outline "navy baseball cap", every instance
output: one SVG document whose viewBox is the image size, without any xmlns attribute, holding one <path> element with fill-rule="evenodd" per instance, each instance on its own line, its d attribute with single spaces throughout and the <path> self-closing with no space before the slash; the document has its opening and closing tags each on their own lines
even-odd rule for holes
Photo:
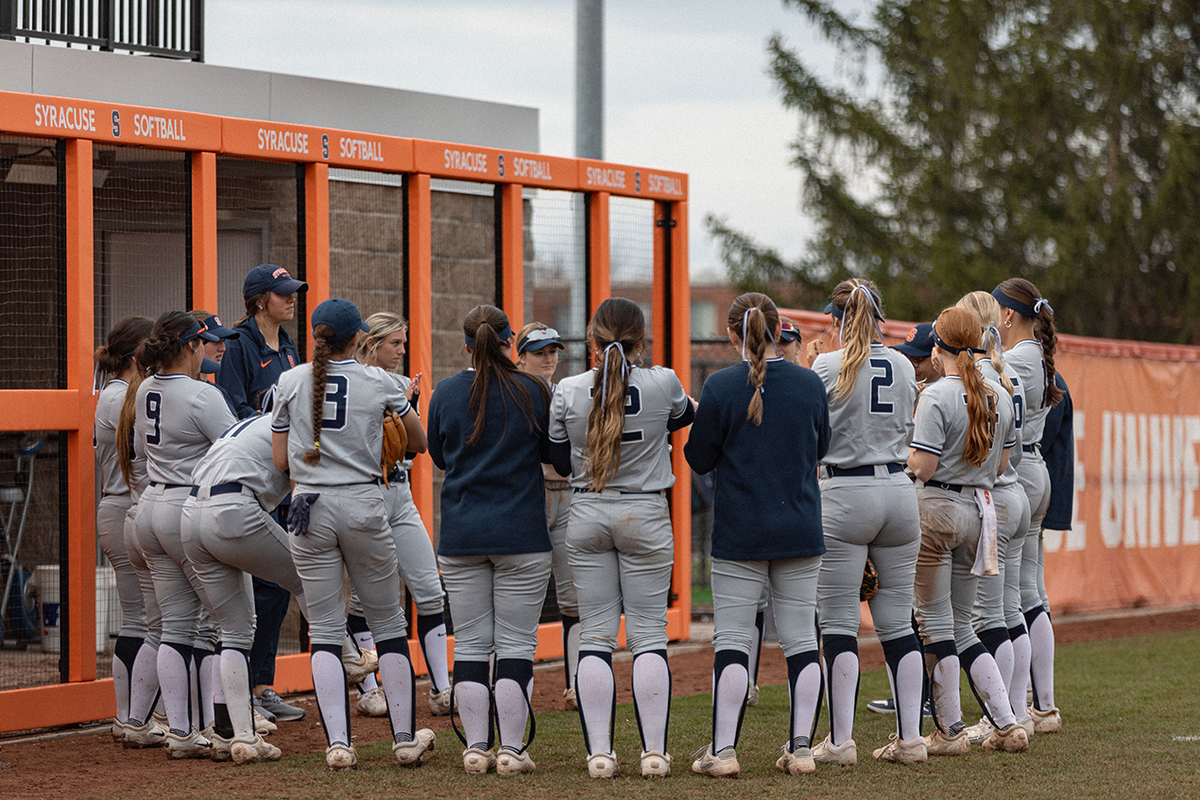
<svg viewBox="0 0 1200 800">
<path fill-rule="evenodd" d="M 208 332 L 204 324 L 196 320 L 191 327 L 185 333 L 180 336 L 181 343 L 187 344 L 196 339 L 200 339 L 207 342 L 216 342 L 220 341 L 220 337 L 212 333 Z"/>
<path fill-rule="evenodd" d="M 370 328 L 362 319 L 358 309 L 351 301 L 339 298 L 333 298 L 320 303 L 313 312 L 311 316 L 311 322 L 314 328 L 319 324 L 325 324 L 333 329 L 332 341 L 341 341 L 350 338 L 357 331 L 369 332 Z"/>
<path fill-rule="evenodd" d="M 245 279 L 243 291 L 244 298 L 251 298 L 269 291 L 285 296 L 308 290 L 307 283 L 293 279 L 285 268 L 270 264 L 262 264 L 252 269 Z"/>
<path fill-rule="evenodd" d="M 800 333 L 793 322 L 789 319 L 781 316 L 780 321 L 781 327 L 779 341 L 785 343 L 801 340 Z"/>
<path fill-rule="evenodd" d="M 532 330 L 518 342 L 517 349 L 518 353 L 539 351 L 549 346 L 553 346 L 559 349 L 565 349 L 557 331 L 553 328 L 546 327 Z"/>
<path fill-rule="evenodd" d="M 200 374 L 214 374 L 220 369 L 220 363 L 206 357 L 203 358 L 200 370 Z"/>
<path fill-rule="evenodd" d="M 836 307 L 834 302 L 828 303 L 823 312 L 824 314 L 831 315 L 836 319 L 842 319 L 844 316 L 844 311 Z"/>
<path fill-rule="evenodd" d="M 921 323 L 911 329 L 907 335 L 903 343 L 893 346 L 893 349 L 913 358 L 925 358 L 931 356 L 934 345 L 932 323 Z"/>
<path fill-rule="evenodd" d="M 240 338 L 240 333 L 231 329 L 224 327 L 219 319 L 216 315 L 211 315 L 202 322 L 203 327 L 202 332 L 216 337 L 216 339 L 205 339 L 208 341 L 215 341 L 225 339 L 236 339 Z"/>
</svg>

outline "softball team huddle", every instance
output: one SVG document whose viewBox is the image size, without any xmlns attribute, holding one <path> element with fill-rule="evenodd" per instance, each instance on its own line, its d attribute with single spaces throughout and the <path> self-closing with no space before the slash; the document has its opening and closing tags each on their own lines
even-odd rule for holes
<svg viewBox="0 0 1200 800">
<path fill-rule="evenodd" d="M 312 677 L 331 770 L 355 767 L 348 686 L 358 686 L 358 712 L 388 718 L 398 763 L 417 767 L 435 745 L 433 732 L 415 726 L 416 692 L 400 578 L 416 602 L 416 634 L 430 674 L 429 710 L 454 716 L 466 773 L 513 775 L 534 771 L 533 663 L 540 615 L 552 574 L 562 620 L 568 707 L 578 708 L 590 777 L 615 778 L 623 765 L 613 746 L 616 690 L 612 662 L 622 615 L 633 660 L 632 688 L 641 747 L 634 769 L 645 778 L 668 777 L 671 686 L 666 624 L 674 551 L 667 492 L 674 483 L 668 434 L 692 426 L 684 453 L 694 471 L 715 474 L 712 582 L 715 614 L 712 735 L 691 769 L 715 777 L 738 775 L 737 745 L 745 706 L 754 702 L 764 600 L 770 594 L 788 674 L 791 719 L 776 767 L 789 774 L 813 773 L 818 763 L 854 765 L 861 582 L 869 558 L 879 576 L 870 609 L 884 652 L 898 725 L 873 757 L 906 764 L 968 751 L 973 740 L 989 750 L 1023 751 L 1033 734 L 1062 727 L 1053 696 L 1053 633 L 1044 592 L 1040 527 L 1050 488 L 1038 445 L 1047 409 L 1055 403 L 1053 312 L 1030 283 L 1015 278 L 942 312 L 933 328 L 933 360 L 942 378 L 920 388 L 910 359 L 881 343 L 882 299 L 870 282 L 843 281 L 831 305 L 842 347 L 800 367 L 799 334 L 762 293 L 740 295 L 729 310 L 728 334 L 743 361 L 708 378 L 697 404 L 670 369 L 639 365 L 647 342 L 644 316 L 635 302 L 617 297 L 600 303 L 587 332 L 594 368 L 550 385 L 563 344 L 554 330 L 534 322 L 515 334 L 501 309 L 478 305 L 462 323 L 471 367 L 438 383 L 423 423 L 415 411 L 421 382 L 394 375 L 407 342 L 404 320 L 384 312 L 364 319 L 349 300 L 328 299 L 311 312 L 314 357 L 239 398 L 257 410 L 239 422 L 228 395 L 201 379 L 205 346 L 236 334 L 210 315 L 176 312 L 118 322 L 96 357 L 103 377 L 94 438 L 104 494 L 97 513 L 98 538 L 117 572 L 124 620 L 112 660 L 117 709 L 113 737 L 130 747 L 164 746 L 170 756 L 249 762 L 279 759 L 280 750 L 262 739 L 274 726 L 252 710 L 250 654 L 256 628 L 253 575 L 294 594 L 310 628 Z M 415 506 L 408 479 L 411 457 L 426 450 L 445 474 L 436 557 Z M 405 460 L 380 465 L 384 412 L 399 414 L 409 441 Z M 957 693 L 962 668 L 984 712 L 980 723 L 967 729 Z M 442 580 L 455 624 L 453 680 L 447 668 Z M 828 697 L 830 735 L 814 742 L 823 695 Z M 295 292 L 308 288 L 271 266 L 275 286 Z M 936 727 L 922 736 L 922 706 L 930 698 Z M 291 492 L 285 530 L 272 515 Z M 345 574 L 353 587 L 348 609 L 342 594 Z M 1025 689 L 1032 678 L 1034 706 L 1025 708 Z"/>
</svg>

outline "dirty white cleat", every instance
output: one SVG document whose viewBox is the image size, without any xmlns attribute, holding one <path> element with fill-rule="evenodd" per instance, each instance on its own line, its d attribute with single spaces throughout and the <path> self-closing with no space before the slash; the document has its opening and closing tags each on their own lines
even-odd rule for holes
<svg viewBox="0 0 1200 800">
<path fill-rule="evenodd" d="M 347 685 L 352 686 L 359 684 L 369 676 L 375 674 L 378 669 L 378 658 L 375 652 L 371 650 L 363 650 L 353 653 L 344 648 L 342 658 L 347 678 Z"/>
<path fill-rule="evenodd" d="M 431 688 L 429 692 L 428 701 L 428 705 L 430 712 L 433 716 L 446 716 L 451 714 L 453 701 L 451 688 L 446 688 L 440 692 L 436 692 Z"/>
<path fill-rule="evenodd" d="M 536 769 L 536 765 L 527 752 L 523 751 L 519 753 L 508 748 L 502 748 L 496 758 L 496 773 L 503 776 L 509 776 L 532 772 Z"/>
<path fill-rule="evenodd" d="M 973 743 L 979 743 L 991 736 L 995 729 L 991 723 L 986 717 L 982 717 L 976 725 L 971 726 L 966 729 L 969 741 Z"/>
<path fill-rule="evenodd" d="M 577 698 L 575 689 L 569 687 L 564 690 L 563 694 L 565 706 L 567 710 L 578 710 L 578 705 Z"/>
<path fill-rule="evenodd" d="M 807 746 L 807 737 L 798 737 L 799 741 L 792 745 L 792 743 L 785 743 L 781 748 L 781 755 L 776 762 L 776 766 L 780 771 L 790 775 L 813 774 L 816 770 L 814 756 L 815 750 Z"/>
<path fill-rule="evenodd" d="M 200 733 L 212 743 L 211 758 L 214 762 L 227 762 L 232 760 L 231 748 L 233 743 L 233 738 L 226 738 L 215 733 L 211 724 Z"/>
<path fill-rule="evenodd" d="M 609 779 L 614 778 L 620 774 L 620 768 L 614 754 L 599 752 L 590 755 L 587 760 L 588 776 L 594 779 Z"/>
<path fill-rule="evenodd" d="M 640 769 L 642 778 L 664 778 L 670 775 L 672 758 L 669 754 L 658 751 L 642 751 L 640 758 Z"/>
<path fill-rule="evenodd" d="M 857 762 L 857 753 L 856 744 L 853 739 L 848 739 L 841 745 L 833 745 L 830 734 L 827 737 L 812 747 L 812 756 L 815 762 L 833 764 L 843 766 L 854 766 Z"/>
<path fill-rule="evenodd" d="M 337 743 L 330 746 L 326 752 L 326 760 L 328 768 L 332 770 L 340 770 L 356 768 L 357 764 L 356 753 L 353 746 Z"/>
<path fill-rule="evenodd" d="M 277 731 L 277 725 L 269 720 L 256 710 L 253 713 L 255 732 L 262 735 L 268 735 Z"/>
<path fill-rule="evenodd" d="M 1030 711 L 1035 732 L 1040 734 L 1061 732 L 1062 728 L 1062 721 L 1059 709 L 1055 707 L 1045 711 L 1039 710 L 1031 706 Z"/>
<path fill-rule="evenodd" d="M 252 740 L 248 741 L 235 738 L 232 742 L 230 750 L 232 759 L 235 764 L 245 764 L 281 760 L 281 750 L 277 747 L 266 742 L 261 735 L 256 734 Z"/>
<path fill-rule="evenodd" d="M 491 751 L 473 747 L 463 750 L 463 763 L 464 771 L 468 774 L 485 774 L 496 767 L 497 761 L 495 753 Z"/>
<path fill-rule="evenodd" d="M 933 733 L 925 738 L 927 750 L 927 755 L 946 755 L 951 756 L 968 754 L 970 749 L 970 743 L 965 728 L 952 735 L 948 735 L 940 729 L 935 729 Z"/>
<path fill-rule="evenodd" d="M 756 684 L 750 683 L 747 692 L 746 706 L 755 707 L 759 704 L 760 694 L 759 688 Z"/>
<path fill-rule="evenodd" d="M 366 692 L 360 692 L 356 705 L 357 710 L 360 715 L 371 717 L 378 717 L 385 716 L 387 712 L 387 703 L 385 694 L 382 686 L 378 686 Z"/>
<path fill-rule="evenodd" d="M 1003 729 L 996 729 L 988 739 L 983 741 L 982 746 L 985 751 L 1000 751 L 1013 753 L 1026 752 L 1029 747 L 1029 740 L 1023 725 L 1014 723 Z"/>
<path fill-rule="evenodd" d="M 920 735 L 909 740 L 900 740 L 896 733 L 890 735 L 888 744 L 874 751 L 873 755 L 876 760 L 905 764 L 925 763 L 928 759 L 928 751 L 926 739 Z"/>
<path fill-rule="evenodd" d="M 163 747 L 166 741 L 166 731 L 154 720 L 152 719 L 141 725 L 134 725 L 135 719 L 125 725 L 122 743 L 123 747 L 133 749 Z"/>
<path fill-rule="evenodd" d="M 431 729 L 425 728 L 416 731 L 412 740 L 405 742 L 395 742 L 392 747 L 394 754 L 401 765 L 408 766 L 418 766 L 423 763 L 424 755 L 435 748 L 436 735 Z"/>
<path fill-rule="evenodd" d="M 711 743 L 702 750 L 698 752 L 692 766 L 693 772 L 712 777 L 736 777 L 740 771 L 740 766 L 737 760 L 735 748 L 727 747 L 714 754 Z"/>
<path fill-rule="evenodd" d="M 166 735 L 166 747 L 169 757 L 176 759 L 191 758 L 202 758 L 207 759 L 211 757 L 212 745 L 211 741 L 204 737 L 199 731 L 192 729 L 187 735 L 178 735 L 173 731 L 168 731 Z"/>
</svg>

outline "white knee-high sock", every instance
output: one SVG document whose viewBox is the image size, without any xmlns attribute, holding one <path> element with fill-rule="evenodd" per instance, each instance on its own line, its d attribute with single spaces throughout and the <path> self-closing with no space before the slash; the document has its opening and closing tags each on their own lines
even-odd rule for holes
<svg viewBox="0 0 1200 800">
<path fill-rule="evenodd" d="M 221 685 L 235 738 L 242 741 L 253 741 L 255 734 L 251 705 L 248 660 L 247 655 L 241 651 L 224 647 L 218 660 Z"/>
<path fill-rule="evenodd" d="M 487 685 L 471 681 L 461 681 L 455 684 L 454 693 L 457 709 L 463 728 L 464 736 L 471 747 L 488 748 L 490 739 L 491 693 Z"/>
<path fill-rule="evenodd" d="M 938 659 L 933 667 L 931 677 L 931 691 L 937 711 L 937 717 L 944 731 L 948 733 L 952 726 L 963 721 L 959 691 L 959 682 L 960 662 L 957 654 Z"/>
<path fill-rule="evenodd" d="M 1007 693 L 1007 687 L 1012 683 L 1012 673 L 1014 666 L 1014 653 L 1011 640 L 1007 640 L 1000 643 L 993 655 L 1003 683 Z"/>
<path fill-rule="evenodd" d="M 746 663 L 741 661 L 719 664 L 714 674 L 713 702 L 714 712 L 712 749 L 715 754 L 728 747 L 736 747 L 749 684 L 749 675 Z"/>
<path fill-rule="evenodd" d="M 634 657 L 632 672 L 632 685 L 635 705 L 644 751 L 666 752 L 667 731 L 669 720 L 671 693 L 671 676 L 665 652 L 645 652 Z"/>
<path fill-rule="evenodd" d="M 1026 633 L 1012 640 L 1013 658 L 1013 671 L 1007 689 L 1011 707 L 1015 716 L 1019 719 L 1023 718 L 1028 712 L 1026 704 L 1026 690 L 1029 685 L 1031 652 L 1030 638 Z"/>
<path fill-rule="evenodd" d="M 578 669 L 579 660 L 581 627 L 578 623 L 570 628 L 565 639 L 565 655 L 566 667 L 569 677 L 567 684 L 568 688 L 574 688 Z"/>
<path fill-rule="evenodd" d="M 158 647 L 144 642 L 138 652 L 133 666 L 130 683 L 129 715 L 131 720 L 136 720 L 139 725 L 150 719 L 159 693 L 159 681 L 157 667 Z"/>
<path fill-rule="evenodd" d="M 897 708 L 897 734 L 901 740 L 908 741 L 921 734 L 924 677 L 920 651 L 912 650 L 901 657 L 895 676 L 889 667 L 888 674 Z"/>
<path fill-rule="evenodd" d="M 837 736 L 833 741 L 833 745 L 840 745 L 852 738 L 859 677 L 859 658 L 855 652 L 843 652 L 836 655 L 828 676 L 829 705 L 831 718 L 831 732 L 836 730 Z"/>
<path fill-rule="evenodd" d="M 1031 644 L 1031 676 L 1036 695 L 1035 704 L 1038 709 L 1044 711 L 1054 708 L 1054 674 L 1055 640 L 1053 628 L 1049 615 L 1041 612 L 1029 626 L 1029 636 Z"/>
<path fill-rule="evenodd" d="M 421 636 L 420 646 L 425 660 L 433 690 L 438 693 L 450 686 L 449 676 L 446 637 L 446 627 L 443 621 L 424 630 Z M 418 629 L 424 628 L 422 617 L 418 617 Z M 442 615 L 438 614 L 436 619 L 441 619 Z"/>
<path fill-rule="evenodd" d="M 372 634 L 368 629 L 367 631 L 357 632 L 352 634 L 353 639 L 361 650 L 374 650 L 375 646 Z M 365 693 L 375 688 L 379 685 L 375 675 L 371 674 L 364 680 L 357 685 L 360 692 Z"/>
<path fill-rule="evenodd" d="M 336 651 L 315 644 L 311 656 L 311 666 L 314 688 L 328 744 L 350 744 L 350 721 L 349 717 L 345 669 L 342 662 L 340 648 Z"/>
<path fill-rule="evenodd" d="M 221 691 L 222 695 L 221 702 L 225 702 L 220 687 L 219 664 L 214 651 L 197 651 L 200 656 L 197 666 L 198 672 L 197 676 L 199 692 L 198 704 L 200 716 L 198 728 L 202 730 L 214 722 L 214 705 L 217 693 Z"/>
<path fill-rule="evenodd" d="M 576 674 L 577 701 L 589 754 L 611 752 L 611 722 L 613 713 L 615 693 L 615 681 L 611 665 L 606 658 L 596 654 L 586 652 L 581 655 Z"/>
<path fill-rule="evenodd" d="M 192 729 L 191 714 L 192 707 L 191 692 L 191 682 L 189 670 L 190 654 L 190 647 L 163 642 L 158 649 L 157 667 L 163 700 L 167 713 L 169 727 L 180 735 L 185 735 Z"/>
<path fill-rule="evenodd" d="M 523 746 L 526 727 L 528 720 L 528 701 L 527 688 L 522 686 L 515 680 L 508 678 L 497 679 L 494 689 L 499 731 L 500 746 L 520 751 Z"/>
<path fill-rule="evenodd" d="M 815 716 L 818 710 L 818 700 L 821 692 L 822 676 L 819 662 L 814 660 L 801 670 L 790 687 L 790 697 L 792 724 L 791 729 L 794 733 L 794 737 L 810 737 L 815 723 Z"/>
<path fill-rule="evenodd" d="M 992 655 L 985 650 L 983 654 L 979 655 L 970 663 L 969 676 L 973 688 L 985 705 L 996 726 L 1002 730 L 1015 722 L 1002 676 Z"/>
<path fill-rule="evenodd" d="M 388 706 L 388 712 L 394 742 L 412 741 L 415 730 L 414 687 L 414 674 L 410 659 L 405 653 L 385 652 L 379 655 L 379 672 Z"/>
</svg>

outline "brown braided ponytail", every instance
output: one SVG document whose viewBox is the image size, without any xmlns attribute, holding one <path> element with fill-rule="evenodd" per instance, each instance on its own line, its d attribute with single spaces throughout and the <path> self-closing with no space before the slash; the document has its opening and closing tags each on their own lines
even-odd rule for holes
<svg viewBox="0 0 1200 800">
<path fill-rule="evenodd" d="M 774 336 L 780 325 L 778 312 L 774 303 L 767 295 L 751 291 L 736 298 L 730 308 L 727 320 L 728 329 L 743 343 L 743 355 L 749 363 L 749 382 L 754 388 L 747 411 L 747 419 L 756 426 L 761 425 L 763 409 L 762 388 L 766 373 L 767 345 L 769 338 Z"/>
<path fill-rule="evenodd" d="M 599 305 L 589 327 L 589 338 L 598 361 L 587 424 L 585 476 L 590 491 L 601 491 L 615 477 L 620 465 L 620 448 L 624 429 L 626 401 L 629 383 L 630 360 L 645 340 L 645 321 L 641 309 L 634 301 L 624 298 L 610 298 Z"/>
<path fill-rule="evenodd" d="M 343 353 L 354 340 L 353 336 L 339 341 L 331 341 L 330 337 L 334 336 L 334 329 L 330 326 L 322 323 L 314 326 L 313 331 L 315 345 L 312 366 L 312 432 L 314 447 L 303 455 L 303 461 L 310 466 L 316 465 L 320 460 L 320 442 L 324 411 L 324 403 L 327 390 L 327 372 L 329 362 L 333 355 Z"/>
</svg>

